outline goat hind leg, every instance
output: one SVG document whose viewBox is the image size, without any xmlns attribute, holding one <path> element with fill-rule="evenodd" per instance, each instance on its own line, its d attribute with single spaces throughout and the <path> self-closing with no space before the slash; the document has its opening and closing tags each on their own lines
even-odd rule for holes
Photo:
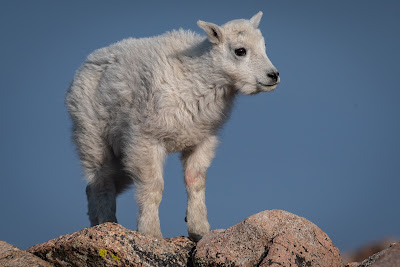
<svg viewBox="0 0 400 267">
<path fill-rule="evenodd" d="M 112 167 L 106 165 L 98 171 L 92 182 L 89 183 L 86 188 L 86 192 L 88 201 L 88 214 L 91 225 L 92 226 L 106 222 L 117 222 L 116 213 L 116 189 L 115 184 L 113 178 L 113 174 L 114 170 L 110 169 Z"/>
<path fill-rule="evenodd" d="M 151 235 L 158 238 L 162 238 L 159 216 L 159 206 L 161 202 L 164 188 L 164 183 L 162 175 L 163 169 L 163 165 L 166 154 L 165 150 L 161 145 L 151 144 L 146 144 L 142 143 L 140 147 L 131 148 L 125 155 L 124 164 L 125 170 L 134 177 L 135 191 L 135 196 L 139 210 L 137 220 L 137 227 L 139 232 Z"/>
</svg>

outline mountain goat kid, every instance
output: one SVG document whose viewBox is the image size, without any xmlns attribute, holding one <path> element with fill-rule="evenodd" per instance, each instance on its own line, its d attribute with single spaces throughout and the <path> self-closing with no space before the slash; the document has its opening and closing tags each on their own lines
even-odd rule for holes
<svg viewBox="0 0 400 267">
<path fill-rule="evenodd" d="M 93 52 L 77 72 L 66 96 L 66 103 L 73 122 L 73 135 L 88 183 L 86 190 L 88 201 L 88 214 L 92 226 L 106 222 L 116 222 L 116 196 L 134 183 L 136 190 L 136 197 L 139 209 L 137 225 L 139 231 L 162 239 L 158 211 L 164 187 L 163 174 L 163 163 L 168 153 L 181 152 L 181 158 L 184 168 L 184 180 L 188 197 L 186 215 L 189 237 L 197 242 L 209 229 L 205 200 L 206 169 L 210 166 L 217 143 L 218 130 L 229 116 L 234 98 L 239 92 L 246 95 L 272 91 L 280 81 L 279 74 L 266 55 L 264 39 L 258 27 L 262 15 L 260 11 L 249 20 L 233 20 L 221 26 L 202 21 L 196 24 L 206 32 L 207 37 L 183 30 L 169 32 L 156 37 L 137 39 L 130 38 Z"/>
</svg>

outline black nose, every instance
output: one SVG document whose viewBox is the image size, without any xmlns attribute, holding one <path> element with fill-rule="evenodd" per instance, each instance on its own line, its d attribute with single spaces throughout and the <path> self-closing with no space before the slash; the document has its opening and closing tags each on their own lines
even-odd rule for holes
<svg viewBox="0 0 400 267">
<path fill-rule="evenodd" d="M 272 79 L 276 82 L 277 81 L 279 76 L 279 72 L 277 71 L 273 71 L 268 73 L 267 72 L 267 76 Z"/>
</svg>

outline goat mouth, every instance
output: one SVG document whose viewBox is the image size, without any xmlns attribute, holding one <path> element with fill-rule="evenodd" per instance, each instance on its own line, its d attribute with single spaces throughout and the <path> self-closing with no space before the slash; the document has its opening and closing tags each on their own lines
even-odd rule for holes
<svg viewBox="0 0 400 267">
<path fill-rule="evenodd" d="M 265 84 L 261 82 L 257 81 L 257 84 L 263 87 L 276 87 L 278 83 L 278 82 L 271 84 Z"/>
<path fill-rule="evenodd" d="M 257 80 L 257 84 L 259 87 L 258 91 L 259 90 L 261 92 L 269 92 L 274 91 L 277 86 L 279 82 L 278 82 L 271 84 L 265 84 L 261 82 L 258 82 Z"/>
</svg>

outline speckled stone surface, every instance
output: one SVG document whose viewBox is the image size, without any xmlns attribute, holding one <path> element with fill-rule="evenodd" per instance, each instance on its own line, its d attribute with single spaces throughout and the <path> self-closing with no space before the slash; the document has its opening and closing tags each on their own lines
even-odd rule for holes
<svg viewBox="0 0 400 267">
<path fill-rule="evenodd" d="M 326 267 L 331 266 L 343 266 L 342 260 L 339 251 L 332 243 L 328 236 L 319 228 L 308 220 L 285 211 L 277 210 L 271 210 L 258 213 L 249 217 L 243 221 L 225 230 L 218 230 L 212 231 L 206 235 L 199 242 L 194 252 L 193 259 L 195 265 L 200 266 L 322 266 Z"/>
</svg>

